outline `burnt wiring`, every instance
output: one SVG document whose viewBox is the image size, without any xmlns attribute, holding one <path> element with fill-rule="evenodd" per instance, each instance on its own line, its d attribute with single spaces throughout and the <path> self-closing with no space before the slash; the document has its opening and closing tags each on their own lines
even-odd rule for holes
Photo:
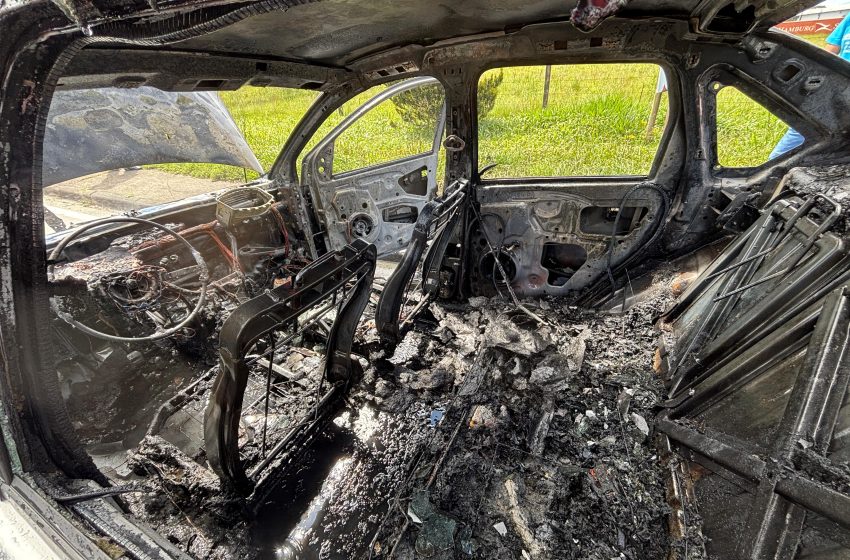
<svg viewBox="0 0 850 560">
<path fill-rule="evenodd" d="M 232 252 L 221 239 L 215 230 L 215 226 L 218 224 L 218 220 L 179 230 L 176 233 L 184 237 L 189 237 L 198 234 L 202 234 L 206 235 L 212 240 L 223 256 L 235 272 L 241 272 L 241 265 Z M 139 245 L 136 249 L 137 252 L 151 247 L 155 247 L 161 250 L 166 246 L 176 241 L 176 238 L 172 235 L 166 235 L 157 239 L 148 241 Z"/>
<path fill-rule="evenodd" d="M 301 257 L 291 258 L 293 251 L 281 203 L 273 204 L 271 195 L 265 194 L 265 203 L 246 208 L 245 203 L 256 203 L 254 199 L 244 200 L 243 187 L 223 194 L 237 193 L 225 203 L 219 200 L 214 220 L 189 227 L 167 227 L 156 222 L 134 217 L 117 217 L 93 222 L 63 238 L 51 254 L 49 272 L 55 276 L 54 265 L 71 266 L 72 280 L 76 265 L 59 260 L 65 248 L 82 234 L 95 227 L 125 222 L 148 227 L 154 231 L 141 235 L 142 240 L 126 248 L 131 261 L 124 269 L 110 265 L 108 273 L 99 275 L 92 268 L 84 273 L 89 291 L 109 302 L 135 322 L 155 330 L 154 334 L 146 336 L 120 336 L 117 329 L 99 315 L 97 321 L 108 328 L 106 333 L 87 326 L 75 317 L 86 310 L 84 306 L 59 299 L 52 301 L 56 312 L 63 320 L 87 335 L 114 342 L 133 342 L 152 341 L 169 337 L 190 338 L 195 331 L 189 328 L 214 294 L 220 294 L 229 305 L 242 303 L 269 288 L 290 283 L 309 261 Z"/>
<path fill-rule="evenodd" d="M 496 263 L 500 258 L 503 253 L 504 242 L 505 238 L 506 225 L 504 219 L 498 214 L 490 212 L 485 212 L 480 214 L 481 218 L 494 216 L 499 222 L 499 227 L 498 229 L 500 236 L 498 243 L 496 244 L 497 250 L 495 253 L 489 251 L 483 255 L 493 255 L 494 261 L 491 272 L 491 281 L 495 290 L 496 290 L 500 297 L 504 297 L 501 292 L 497 279 L 497 267 Z M 484 236 L 484 223 L 479 219 L 479 226 Z"/>
<path fill-rule="evenodd" d="M 205 305 L 207 288 L 209 283 L 209 272 L 206 262 L 199 252 L 180 234 L 161 224 L 145 219 L 127 216 L 101 219 L 88 223 L 62 239 L 60 243 L 54 248 L 49 257 L 49 262 L 56 263 L 67 246 L 82 234 L 92 229 L 111 224 L 128 222 L 143 225 L 160 230 L 173 237 L 187 249 L 195 261 L 199 271 L 198 275 L 201 283 L 200 293 L 196 304 L 181 321 L 170 327 L 164 329 L 158 326 L 155 333 L 144 336 L 119 336 L 102 332 L 87 326 L 78 321 L 69 313 L 63 310 L 54 302 L 54 309 L 57 315 L 71 326 L 90 336 L 113 342 L 145 342 L 163 339 L 178 333 L 193 322 Z M 53 263 L 47 271 L 52 273 Z"/>
<path fill-rule="evenodd" d="M 53 499 L 62 504 L 66 505 L 70 505 L 86 501 L 129 493 L 149 493 L 153 491 L 149 488 L 135 483 L 124 485 L 116 486 L 93 491 L 76 494 L 54 496 Z"/>
<path fill-rule="evenodd" d="M 291 246 L 288 232 L 286 226 L 285 220 L 276 203 L 270 207 L 272 215 L 280 230 L 284 241 L 285 255 L 289 256 L 291 252 Z"/>
<path fill-rule="evenodd" d="M 515 306 L 531 318 L 541 324 L 547 324 L 547 321 L 536 314 L 526 306 L 520 302 L 516 294 L 511 285 L 511 281 L 508 276 L 500 260 L 497 255 L 496 251 L 487 234 L 482 226 L 481 231 L 489 252 L 495 255 L 494 264 L 497 268 L 505 283 L 507 289 Z M 479 223 L 482 224 L 481 214 L 475 204 L 470 205 Z"/>
<path fill-rule="evenodd" d="M 664 229 L 662 225 L 669 211 L 670 205 L 670 201 L 666 192 L 659 185 L 650 182 L 646 182 L 635 185 L 627 191 L 620 201 L 619 206 L 619 210 L 614 218 L 611 236 L 609 239 L 608 247 L 606 253 L 606 272 L 611 288 L 612 295 L 616 291 L 617 287 L 614 276 L 612 264 L 614 249 L 617 243 L 617 237 L 619 222 L 625 208 L 625 204 L 635 193 L 641 189 L 646 188 L 653 190 L 659 194 L 661 199 L 661 206 L 658 212 L 655 227 L 650 239 L 637 248 L 635 252 L 641 248 L 651 246 L 658 238 Z M 635 254 L 634 252 L 624 258 L 622 264 L 624 264 Z M 626 295 L 624 292 L 624 300 Z"/>
</svg>

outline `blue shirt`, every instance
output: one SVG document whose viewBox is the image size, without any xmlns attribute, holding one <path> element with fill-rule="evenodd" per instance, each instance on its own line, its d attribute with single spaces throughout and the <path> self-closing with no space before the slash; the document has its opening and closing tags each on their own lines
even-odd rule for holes
<svg viewBox="0 0 850 560">
<path fill-rule="evenodd" d="M 838 56 L 846 60 L 850 61 L 850 14 L 848 14 L 835 28 L 826 39 L 827 44 L 839 47 Z"/>
<path fill-rule="evenodd" d="M 826 43 L 839 48 L 838 56 L 846 60 L 850 61 L 850 13 L 842 19 L 842 20 L 830 34 L 826 39 Z M 805 139 L 801 134 L 792 128 L 789 128 L 785 135 L 781 138 L 768 158 L 770 160 L 780 156 L 789 151 L 796 148 L 804 143 Z"/>
</svg>

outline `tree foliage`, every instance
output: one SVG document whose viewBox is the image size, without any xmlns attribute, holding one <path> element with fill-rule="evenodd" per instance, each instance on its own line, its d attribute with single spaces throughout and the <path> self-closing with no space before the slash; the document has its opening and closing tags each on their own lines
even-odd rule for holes
<svg viewBox="0 0 850 560">
<path fill-rule="evenodd" d="M 498 72 L 489 72 L 479 81 L 477 97 L 478 105 L 478 119 L 483 120 L 493 108 L 496 100 L 499 87 L 503 81 L 504 75 L 501 70 Z"/>
<path fill-rule="evenodd" d="M 397 111 L 403 120 L 432 130 L 438 114 L 444 101 L 443 89 L 438 83 L 414 88 L 393 96 L 391 100 Z"/>
<path fill-rule="evenodd" d="M 444 101 L 443 89 L 438 83 L 415 88 L 396 95 L 391 99 L 398 113 L 404 121 L 427 127 L 433 126 Z M 498 88 L 503 79 L 503 72 L 490 73 L 479 82 L 478 93 L 478 106 L 479 118 L 483 118 L 493 107 L 496 100 Z"/>
</svg>

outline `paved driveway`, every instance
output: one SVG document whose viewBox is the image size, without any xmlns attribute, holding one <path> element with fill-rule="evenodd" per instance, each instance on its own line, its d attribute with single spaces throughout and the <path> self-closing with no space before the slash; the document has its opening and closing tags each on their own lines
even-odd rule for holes
<svg viewBox="0 0 850 560">
<path fill-rule="evenodd" d="M 192 196 L 239 185 L 235 182 L 216 181 L 172 174 L 156 169 L 123 169 L 95 174 L 44 188 L 44 203 L 47 210 L 51 212 L 67 226 L 81 223 L 95 219 L 173 201 Z M 53 228 L 46 224 L 46 232 L 53 232 Z"/>
</svg>

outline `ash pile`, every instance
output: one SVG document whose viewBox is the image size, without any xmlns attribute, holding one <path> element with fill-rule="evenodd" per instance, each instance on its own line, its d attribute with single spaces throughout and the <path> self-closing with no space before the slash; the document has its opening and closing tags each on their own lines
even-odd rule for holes
<svg viewBox="0 0 850 560">
<path fill-rule="evenodd" d="M 431 317 L 407 334 L 373 382 L 378 406 L 402 409 L 414 399 L 433 403 L 434 431 L 401 491 L 391 499 L 389 511 L 371 545 L 371 557 L 414 558 L 516 558 L 531 559 L 568 558 L 597 559 L 628 558 L 663 558 L 682 544 L 672 541 L 666 525 L 670 510 L 665 497 L 666 468 L 652 437 L 653 408 L 662 400 L 663 386 L 653 368 L 658 337 L 652 321 L 672 300 L 669 287 L 672 274 L 659 271 L 651 293 L 623 314 L 608 314 L 577 309 L 559 300 L 538 301 L 529 311 L 545 320 L 544 324 L 501 299 L 474 298 L 465 306 L 431 305 Z"/>
</svg>

